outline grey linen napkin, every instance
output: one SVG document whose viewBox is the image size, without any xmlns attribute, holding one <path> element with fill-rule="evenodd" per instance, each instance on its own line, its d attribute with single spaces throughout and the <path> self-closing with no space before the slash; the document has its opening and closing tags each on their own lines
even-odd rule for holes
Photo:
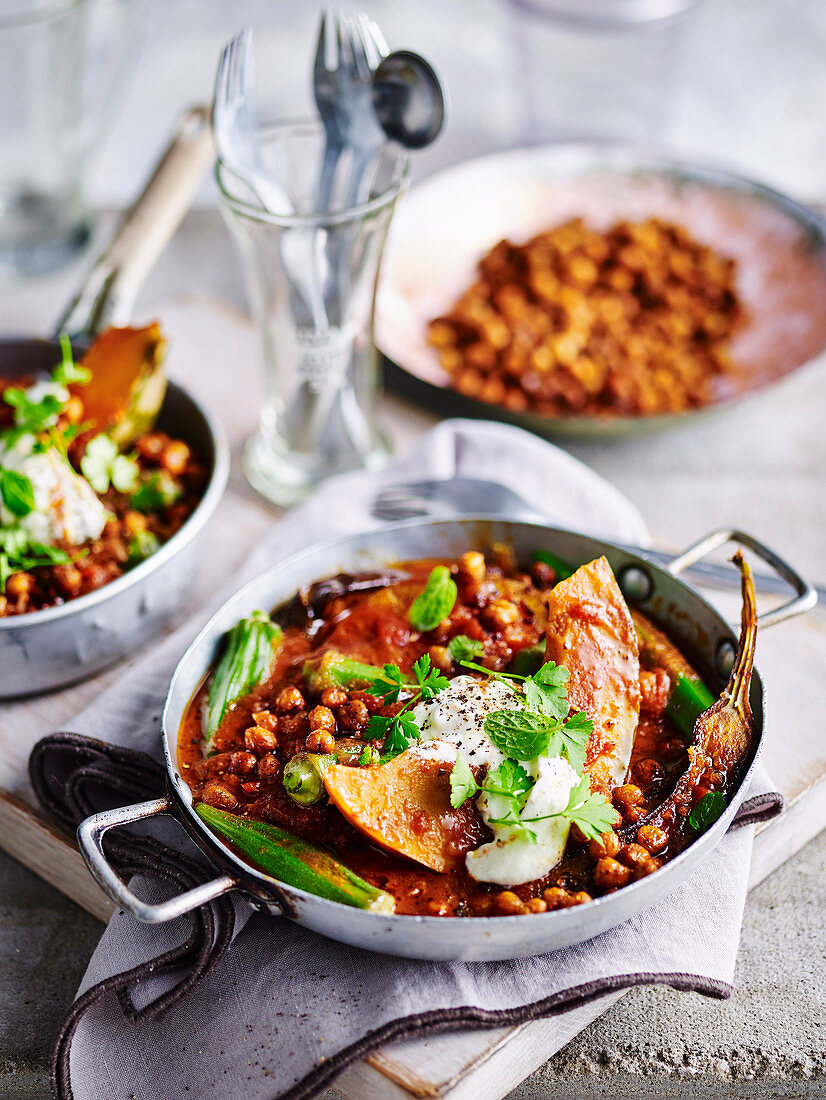
<svg viewBox="0 0 826 1100">
<path fill-rule="evenodd" d="M 539 957 L 500 963 L 434 964 L 387 957 L 335 943 L 283 920 L 255 913 L 241 898 L 234 901 L 234 942 L 209 973 L 163 1015 L 134 1026 L 116 995 L 98 997 L 82 1014 L 65 1057 L 75 1100 L 166 1100 L 222 1096 L 264 1100 L 309 1097 L 328 1085 L 347 1064 L 383 1043 L 452 1028 L 501 1026 L 559 1012 L 614 990 L 638 984 L 661 983 L 718 997 L 730 995 L 748 874 L 753 828 L 732 829 L 696 875 L 665 901 L 587 943 Z M 459 475 L 491 478 L 510 485 L 549 516 L 551 522 L 623 542 L 644 543 L 648 536 L 639 514 L 621 495 L 571 457 L 515 428 L 481 422 L 449 421 L 434 429 L 412 452 L 379 475 L 353 474 L 334 480 L 276 526 L 232 586 L 319 538 L 378 525 L 368 514 L 371 496 L 380 483 Z M 71 722 L 74 732 L 160 756 L 159 716 L 172 668 L 198 628 L 189 622 Z M 111 920 L 93 956 L 79 992 L 176 947 L 187 933 L 185 919 L 162 926 L 142 926 L 121 912 Z M 737 822 L 748 824 L 779 811 L 781 800 L 759 774 Z M 153 1001 L 174 983 L 170 974 L 148 974 L 131 993 L 135 1008 Z M 155 881 L 135 879 L 136 892 L 151 899 L 163 893 Z M 163 839 L 199 858 L 192 842 L 167 831 Z"/>
</svg>

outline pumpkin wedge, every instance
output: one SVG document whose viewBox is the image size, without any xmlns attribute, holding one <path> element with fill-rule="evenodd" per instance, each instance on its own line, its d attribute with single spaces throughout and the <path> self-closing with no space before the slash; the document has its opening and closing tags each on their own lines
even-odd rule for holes
<svg viewBox="0 0 826 1100">
<path fill-rule="evenodd" d="M 91 373 L 89 382 L 70 386 L 70 390 L 83 401 L 84 420 L 91 421 L 95 428 L 107 432 L 121 448 L 151 429 L 163 402 L 167 381 L 162 367 L 166 345 L 157 322 L 144 328 L 111 328 L 103 332 L 93 343 L 83 358 L 81 365 Z"/>
<path fill-rule="evenodd" d="M 459 866 L 467 852 L 478 846 L 487 833 L 470 800 L 457 810 L 450 805 L 450 775 L 454 761 L 425 754 L 415 749 L 408 749 L 387 763 L 363 768 L 334 764 L 324 773 L 324 783 L 331 801 L 354 827 L 379 846 L 409 858 L 437 872 L 445 873 Z"/>
</svg>

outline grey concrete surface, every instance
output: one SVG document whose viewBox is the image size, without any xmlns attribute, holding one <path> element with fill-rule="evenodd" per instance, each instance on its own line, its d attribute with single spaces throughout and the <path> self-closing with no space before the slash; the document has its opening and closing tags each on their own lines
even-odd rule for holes
<svg viewBox="0 0 826 1100">
<path fill-rule="evenodd" d="M 613 1100 L 696 1100 L 823 1098 L 826 1094 L 826 836 L 825 832 L 751 894 L 747 904 L 735 994 L 723 1003 L 665 989 L 634 990 L 511 1093 L 507 1100 L 583 1100 L 610 1095 Z M 0 851 L 0 1097 L 48 1098 L 48 1064 L 54 1034 L 69 1006 L 102 925 Z M 335 1100 L 332 1090 L 320 1100 Z"/>
</svg>

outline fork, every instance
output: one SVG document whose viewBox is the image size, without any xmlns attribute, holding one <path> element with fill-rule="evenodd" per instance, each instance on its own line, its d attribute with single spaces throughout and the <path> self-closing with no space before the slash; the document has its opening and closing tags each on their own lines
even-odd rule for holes
<svg viewBox="0 0 826 1100">
<path fill-rule="evenodd" d="M 325 129 L 326 143 L 317 197 L 317 209 L 322 212 L 330 209 L 338 165 L 345 148 L 352 150 L 351 172 L 346 194 L 346 205 L 356 205 L 361 191 L 361 183 L 370 160 L 386 139 L 375 115 L 372 99 L 372 73 L 388 49 L 378 26 L 364 14 L 340 16 L 325 10 L 322 14 L 314 63 L 313 82 L 315 101 Z"/>
<path fill-rule="evenodd" d="M 448 480 L 431 479 L 385 487 L 377 492 L 371 504 L 371 512 L 374 517 L 387 521 L 398 521 L 420 517 L 451 518 L 474 515 L 497 516 L 503 519 L 546 524 L 548 517 L 535 508 L 516 492 L 501 483 L 469 477 L 458 477 Z M 696 581 L 730 589 L 739 586 L 739 577 L 730 567 L 700 561 L 688 568 L 684 573 Z M 666 569 L 676 556 L 662 551 L 616 544 Z M 787 594 L 788 586 L 781 578 L 760 572 L 754 575 L 761 591 Z M 826 600 L 826 591 L 818 586 L 818 600 Z"/>
</svg>

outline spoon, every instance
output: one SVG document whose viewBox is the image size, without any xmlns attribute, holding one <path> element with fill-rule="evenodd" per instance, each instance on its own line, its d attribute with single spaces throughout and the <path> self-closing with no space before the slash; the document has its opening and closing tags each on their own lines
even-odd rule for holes
<svg viewBox="0 0 826 1100">
<path fill-rule="evenodd" d="M 445 97 L 439 78 L 428 62 L 418 54 L 404 49 L 390 53 L 382 59 L 373 74 L 372 100 L 377 119 L 388 138 L 409 149 L 421 149 L 432 143 L 441 131 L 445 116 Z"/>
</svg>

